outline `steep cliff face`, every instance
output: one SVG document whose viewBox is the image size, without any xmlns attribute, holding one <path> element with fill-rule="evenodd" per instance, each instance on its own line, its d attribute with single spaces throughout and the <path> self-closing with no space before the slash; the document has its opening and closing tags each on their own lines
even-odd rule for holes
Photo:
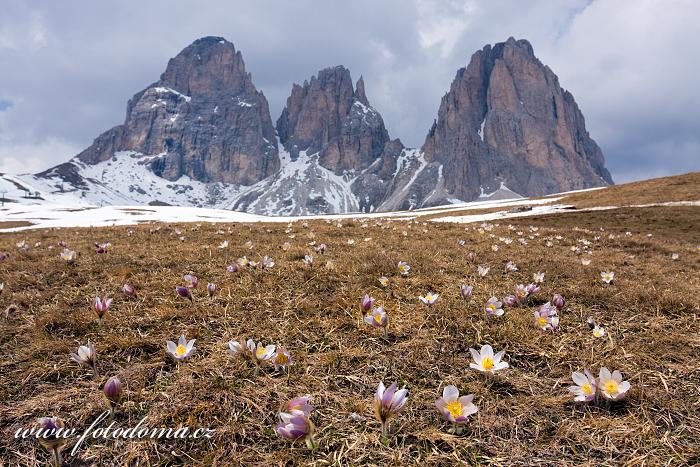
<svg viewBox="0 0 700 467">
<path fill-rule="evenodd" d="M 354 90 L 349 70 L 341 66 L 322 70 L 301 86 L 295 84 L 277 123 L 277 129 L 281 142 L 295 159 L 300 150 L 310 154 L 319 153 L 319 163 L 324 167 L 338 174 L 348 171 L 360 171 L 365 169 L 383 154 L 385 145 L 390 139 L 381 116 L 370 104 L 365 94 L 364 82 L 361 76 Z"/>
<path fill-rule="evenodd" d="M 607 185 L 613 182 L 605 167 L 601 150 L 586 131 L 584 119 L 571 94 L 560 87 L 557 76 L 537 59 L 528 41 L 510 39 L 504 43 L 485 47 L 473 55 L 468 66 L 458 71 L 449 91 L 442 99 L 437 118 L 426 139 L 423 149 L 427 160 L 443 164 L 444 189 L 458 199 L 473 200 L 481 194 L 496 191 L 502 184 L 525 197 Z"/>
<path fill-rule="evenodd" d="M 169 180 L 176 180 L 184 175 L 202 182 L 223 182 L 250 185 L 271 175 L 279 169 L 278 149 L 267 101 L 262 93 L 257 91 L 245 67 L 241 53 L 236 51 L 233 44 L 219 37 L 206 37 L 196 41 L 170 60 L 160 80 L 134 96 L 128 103 L 125 122 L 99 136 L 90 147 L 77 156 L 80 161 L 91 165 L 108 160 L 118 151 L 132 151 L 151 156 L 158 155 L 150 163 L 155 174 Z"/>
</svg>

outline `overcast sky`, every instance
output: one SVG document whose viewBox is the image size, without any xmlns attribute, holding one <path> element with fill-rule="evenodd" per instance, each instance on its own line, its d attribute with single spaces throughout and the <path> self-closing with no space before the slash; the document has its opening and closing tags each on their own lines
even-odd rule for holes
<svg viewBox="0 0 700 467">
<path fill-rule="evenodd" d="M 363 74 L 370 103 L 382 114 L 391 135 L 411 146 L 420 146 L 437 112 L 441 96 L 448 90 L 458 68 L 466 66 L 473 51 L 510 37 L 529 39 L 537 56 L 559 76 L 561 85 L 572 92 L 585 117 L 589 132 L 601 147 L 615 182 L 700 170 L 700 0 L 510 0 L 382 0 L 332 1 L 328 0 L 110 1 L 3 0 L 0 22 L 0 171 L 14 173 L 39 171 L 68 159 L 89 145 L 98 134 L 123 122 L 128 98 L 159 78 L 169 59 L 198 37 L 213 35 L 226 37 L 241 51 L 256 86 L 266 94 L 275 122 L 294 82 L 301 82 L 325 67 L 342 64 L 349 68 L 354 80 Z"/>
</svg>

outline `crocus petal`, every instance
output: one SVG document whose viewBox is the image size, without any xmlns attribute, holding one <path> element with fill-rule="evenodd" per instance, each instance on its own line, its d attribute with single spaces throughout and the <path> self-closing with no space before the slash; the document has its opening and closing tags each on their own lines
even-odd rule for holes
<svg viewBox="0 0 700 467">
<path fill-rule="evenodd" d="M 509 364 L 506 362 L 500 362 L 495 364 L 493 369 L 494 371 L 504 369 L 509 367 Z"/>
<path fill-rule="evenodd" d="M 383 399 L 383 396 L 385 392 L 385 387 L 382 381 L 380 381 L 375 394 L 375 398 L 380 401 Z"/>
<path fill-rule="evenodd" d="M 443 390 L 443 398 L 447 403 L 451 402 L 455 400 L 459 397 L 459 391 L 457 387 L 453 385 L 447 385 Z"/>
<path fill-rule="evenodd" d="M 396 383 L 392 383 L 386 390 L 382 398 L 382 404 L 385 406 L 389 406 L 391 403 L 393 398 L 396 391 L 397 386 Z"/>
<path fill-rule="evenodd" d="M 589 381 L 587 377 L 587 376 L 582 373 L 578 372 L 573 372 L 572 375 L 572 379 L 577 385 L 581 386 L 588 383 Z"/>
<path fill-rule="evenodd" d="M 464 395 L 466 396 L 459 397 L 458 402 L 460 402 L 463 406 L 469 404 L 471 404 L 475 396 L 474 394 L 469 394 L 471 395 Z"/>
<path fill-rule="evenodd" d="M 620 394 L 624 394 L 625 393 L 631 388 L 631 384 L 627 381 L 624 381 L 619 384 L 618 390 Z"/>
<path fill-rule="evenodd" d="M 476 362 L 480 362 L 481 360 L 481 355 L 476 349 L 472 348 L 469 349 L 473 359 Z"/>
</svg>

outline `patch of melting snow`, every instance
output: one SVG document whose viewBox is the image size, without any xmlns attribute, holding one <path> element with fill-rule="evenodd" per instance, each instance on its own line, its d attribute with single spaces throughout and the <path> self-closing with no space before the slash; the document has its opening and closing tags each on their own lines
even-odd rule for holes
<svg viewBox="0 0 700 467">
<path fill-rule="evenodd" d="M 485 116 L 480 125 L 480 129 L 478 130 L 478 134 L 482 142 L 484 141 L 484 130 L 486 117 Z"/>
<path fill-rule="evenodd" d="M 236 97 L 237 101 L 238 101 L 237 104 L 238 105 L 242 107 L 252 107 L 255 105 L 244 100 L 239 97 Z"/>
<path fill-rule="evenodd" d="M 177 91 L 167 87 L 156 87 L 152 89 L 154 89 L 156 93 L 172 93 L 182 98 L 187 102 L 191 102 L 191 97 L 183 94 Z"/>
<path fill-rule="evenodd" d="M 148 222 L 181 223 L 196 222 L 281 222 L 285 223 L 296 220 L 330 219 L 335 220 L 361 218 L 391 218 L 414 219 L 424 215 L 447 213 L 467 209 L 483 209 L 494 206 L 509 207 L 521 205 L 534 205 L 533 209 L 525 212 L 510 213 L 506 211 L 464 216 L 448 216 L 432 219 L 431 222 L 445 222 L 468 223 L 564 212 L 571 212 L 571 206 L 561 204 L 537 206 L 549 202 L 556 201 L 561 198 L 547 199 L 506 201 L 475 202 L 441 208 L 427 208 L 408 212 L 404 211 L 385 213 L 329 215 L 315 216 L 265 216 L 227 210 L 176 206 L 108 206 L 102 207 L 53 204 L 19 205 L 0 209 L 6 221 L 21 221 L 34 223 L 33 225 L 0 230 L 7 232 L 46 228 L 75 227 L 96 227 L 116 225 L 133 225 Z M 700 206 L 700 200 L 635 205 L 631 207 L 677 206 Z M 619 208 L 615 206 L 606 206 L 579 210 L 588 211 Z M 90 216 L 85 215 L 86 210 L 90 210 Z"/>
</svg>

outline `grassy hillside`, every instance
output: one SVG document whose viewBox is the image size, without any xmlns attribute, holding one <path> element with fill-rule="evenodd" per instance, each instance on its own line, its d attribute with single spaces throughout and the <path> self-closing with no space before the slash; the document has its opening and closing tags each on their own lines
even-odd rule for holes
<svg viewBox="0 0 700 467">
<path fill-rule="evenodd" d="M 67 426 L 83 430 L 106 408 L 101 389 L 110 376 L 117 375 L 125 385 L 125 400 L 114 417 L 116 426 L 130 427 L 147 415 L 147 427 L 209 427 L 216 430 L 213 440 L 155 441 L 87 440 L 76 456 L 64 455 L 69 465 L 213 465 L 443 465 L 461 463 L 549 465 L 690 464 L 700 462 L 700 369 L 700 273 L 700 207 L 661 207 L 573 213 L 507 221 L 494 226 L 439 224 L 405 221 L 343 221 L 342 227 L 321 221 L 283 225 L 166 225 L 129 228 L 76 229 L 0 234 L 0 250 L 11 253 L 0 265 L 0 281 L 6 284 L 0 299 L 0 338 L 0 457 L 9 465 L 35 465 L 47 462 L 49 454 L 32 440 L 13 440 L 14 431 L 47 414 L 63 417 Z M 632 388 L 623 402 L 590 406 L 575 405 L 568 390 L 572 372 L 603 367 L 620 370 Z M 311 393 L 318 449 L 309 452 L 303 442 L 289 443 L 274 432 L 279 407 L 291 398 Z M 249 338 L 286 347 L 296 361 L 287 376 L 266 365 L 257 373 L 252 363 L 227 353 L 228 340 Z M 373 394 L 380 380 L 409 388 L 408 406 L 391 423 L 388 441 L 383 441 L 372 411 Z M 454 434 L 433 405 L 447 383 L 456 385 L 463 394 L 472 394 L 479 411 L 460 434 Z M 546 273 L 541 289 L 523 306 L 506 309 L 504 316 L 487 318 L 482 307 L 489 298 L 512 294 L 517 284 L 528 284 L 536 272 Z M 490 381 L 471 368 L 469 348 L 484 344 L 505 352 L 509 368 Z M 537 329 L 532 312 L 556 293 L 566 298 L 557 333 Z M 360 298 L 370 293 L 389 312 L 388 336 L 361 322 Z M 194 355 L 179 365 L 166 355 L 166 342 L 182 334 L 197 339 Z M 71 360 L 70 353 L 89 340 L 97 347 L 99 375 Z M 256 260 L 267 254 L 277 263 L 269 270 L 244 268 L 231 274 L 225 268 L 244 255 Z M 187 272 L 199 276 L 194 304 L 174 294 Z M 91 303 L 96 294 L 115 298 L 102 326 L 98 326 Z M 65 264 L 58 256 L 61 239 L 80 254 L 75 264 Z M 594 337 L 585 321 L 590 315 L 607 329 L 604 338 Z M 431 310 L 416 298 L 432 290 L 441 296 Z M 473 299 L 467 303 L 458 294 L 461 283 L 474 285 Z M 136 287 L 136 298 L 125 298 L 119 289 L 126 282 Z M 398 275 L 397 262 L 406 260 L 412 268 L 407 278 Z M 615 271 L 614 285 L 600 283 L 600 271 Z M 107 254 L 96 254 L 94 242 L 112 242 Z M 205 288 L 208 281 L 217 284 L 218 294 L 209 300 Z M 315 252 L 312 242 L 328 244 L 325 256 Z M 491 266 L 486 277 L 477 276 L 477 265 Z M 15 245 L 24 239 L 31 246 L 26 254 Z M 313 268 L 302 263 L 305 254 L 314 255 Z M 516 262 L 518 271 L 506 272 L 507 261 Z M 390 286 L 383 288 L 377 278 L 389 276 Z M 645 193 L 630 198 L 645 204 Z M 335 270 L 323 268 L 327 260 L 332 260 Z M 230 247 L 217 248 L 226 239 Z"/>
</svg>

